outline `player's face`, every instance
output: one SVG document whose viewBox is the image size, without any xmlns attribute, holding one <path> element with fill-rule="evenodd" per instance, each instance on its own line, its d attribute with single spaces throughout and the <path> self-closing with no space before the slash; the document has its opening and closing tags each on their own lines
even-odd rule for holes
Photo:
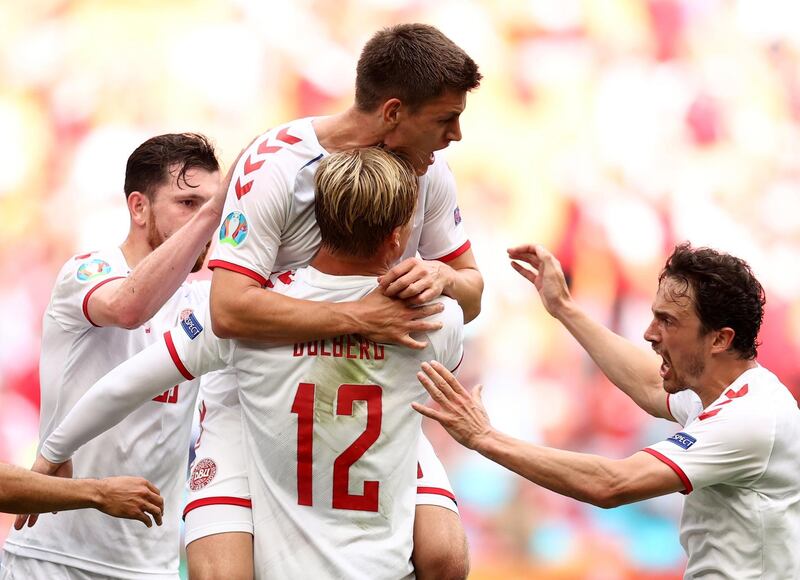
<svg viewBox="0 0 800 580">
<path fill-rule="evenodd" d="M 407 158 L 412 164 L 418 175 L 423 175 L 434 161 L 433 152 L 446 148 L 453 141 L 461 141 L 460 115 L 466 107 L 466 93 L 448 91 L 424 104 L 417 110 L 401 116 L 396 127 L 384 138 L 384 145 L 389 149 Z"/>
<path fill-rule="evenodd" d="M 659 287 L 657 295 L 652 307 L 653 319 L 643 336 L 651 345 L 654 351 L 662 357 L 660 372 L 665 392 L 676 393 L 697 384 L 706 367 L 706 362 L 710 355 L 710 333 L 703 334 L 701 322 L 695 311 L 693 300 L 693 292 L 689 289 L 689 296 L 679 295 L 684 289 L 681 283 L 671 278 L 665 278 Z"/>
<path fill-rule="evenodd" d="M 185 173 L 186 181 L 179 180 L 174 176 L 170 183 L 157 187 L 154 193 L 148 225 L 148 242 L 153 249 L 159 246 L 189 220 L 216 192 L 219 185 L 220 177 L 219 172 L 211 172 L 201 169 L 190 169 Z M 193 266 L 192 273 L 201 269 L 211 243 L 211 239 Z"/>
</svg>

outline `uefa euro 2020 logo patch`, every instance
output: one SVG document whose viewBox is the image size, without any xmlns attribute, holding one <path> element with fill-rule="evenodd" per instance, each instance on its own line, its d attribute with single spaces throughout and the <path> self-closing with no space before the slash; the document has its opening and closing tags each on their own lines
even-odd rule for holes
<svg viewBox="0 0 800 580">
<path fill-rule="evenodd" d="M 225 218 L 220 228 L 219 235 L 220 244 L 225 244 L 237 247 L 245 241 L 248 233 L 248 227 L 246 218 L 244 214 L 238 211 L 233 211 Z"/>
<path fill-rule="evenodd" d="M 76 276 L 79 281 L 83 282 L 88 281 L 107 274 L 111 273 L 111 265 L 100 259 L 94 259 L 83 263 L 78 268 Z"/>
<path fill-rule="evenodd" d="M 193 313 L 192 309 L 184 309 L 180 314 L 180 323 L 183 329 L 192 341 L 203 331 L 203 328 Z"/>
<path fill-rule="evenodd" d="M 667 440 L 677 445 L 687 451 L 697 440 L 689 434 L 683 432 L 679 432 L 674 435 Z"/>
</svg>

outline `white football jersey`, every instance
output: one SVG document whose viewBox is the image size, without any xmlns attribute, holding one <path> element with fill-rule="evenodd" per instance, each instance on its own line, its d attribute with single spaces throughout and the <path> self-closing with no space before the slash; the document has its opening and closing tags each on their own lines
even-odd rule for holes
<svg viewBox="0 0 800 580">
<path fill-rule="evenodd" d="M 176 365 L 195 376 L 228 365 L 237 368 L 253 514 L 256 578 L 353 578 L 392 579 L 414 577 L 411 562 L 421 416 L 410 407 L 412 401 L 422 402 L 428 396 L 416 378 L 421 362 L 435 359 L 454 370 L 462 356 L 463 312 L 453 299 L 441 297 L 446 309 L 436 317 L 444 322 L 443 329 L 427 334 L 428 347 L 422 351 L 371 342 L 354 335 L 274 347 L 217 339 L 211 331 L 208 316 L 200 325 L 205 329 L 197 334 L 180 328 L 170 331 Z M 276 291 L 298 299 L 340 301 L 360 299 L 378 285 L 375 277 L 330 276 L 310 267 L 270 279 Z M 213 479 L 212 471 L 199 476 Z"/>
<path fill-rule="evenodd" d="M 760 366 L 743 372 L 714 403 L 704 409 L 698 395 L 688 390 L 667 397 L 671 415 L 685 428 L 670 438 L 644 450 L 670 466 L 683 481 L 687 495 L 682 515 L 680 540 L 689 557 L 685 578 L 800 579 L 800 560 L 797 549 L 800 544 L 800 488 L 797 482 L 800 463 L 800 411 L 794 398 L 774 374 Z"/>
<path fill-rule="evenodd" d="M 165 500 L 163 526 L 147 529 L 141 522 L 114 518 L 94 510 L 81 510 L 42 515 L 34 527 L 11 531 L 5 545 L 7 551 L 17 555 L 76 567 L 109 577 L 136 579 L 177 579 L 180 545 L 179 517 L 181 510 L 193 410 L 197 392 L 196 381 L 187 381 L 173 386 L 134 412 L 118 425 L 83 447 L 74 456 L 74 478 L 132 475 L 145 477 L 159 488 Z M 113 327 L 99 328 L 88 318 L 87 304 L 92 293 L 106 282 L 129 275 L 130 270 L 120 249 L 114 248 L 72 258 L 62 267 L 44 317 L 40 367 L 41 399 L 40 440 L 44 441 L 88 388 L 109 371 L 161 338 L 164 331 L 174 326 L 183 313 L 208 303 L 209 282 L 184 284 L 151 321 L 134 330 Z"/>
<path fill-rule="evenodd" d="M 306 266 L 319 248 L 320 238 L 314 210 L 314 175 L 321 159 L 329 154 L 318 142 L 311 118 L 305 118 L 269 131 L 256 140 L 241 157 L 228 193 L 218 243 L 209 263 L 210 268 L 223 268 L 246 274 L 264 286 L 271 274 Z M 425 175 L 419 178 L 419 198 L 412 224 L 412 230 L 403 259 L 419 254 L 424 259 L 452 260 L 470 248 L 457 204 L 455 180 L 441 155 L 437 154 L 434 162 Z"/>
</svg>

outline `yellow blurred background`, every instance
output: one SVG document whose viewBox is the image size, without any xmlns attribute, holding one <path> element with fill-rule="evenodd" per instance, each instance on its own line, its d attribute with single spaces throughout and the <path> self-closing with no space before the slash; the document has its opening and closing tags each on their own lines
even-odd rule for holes
<svg viewBox="0 0 800 580">
<path fill-rule="evenodd" d="M 469 327 L 464 383 L 484 382 L 488 409 L 496 427 L 529 441 L 621 458 L 675 431 L 673 425 L 647 417 L 603 378 L 568 334 L 544 312 L 532 286 L 510 270 L 504 249 L 525 242 L 543 242 L 561 258 L 577 299 L 599 319 L 642 345 L 658 271 L 676 241 L 724 249 L 748 260 L 767 290 L 768 305 L 759 359 L 798 395 L 800 383 L 800 3 L 792 0 L 361 0 L 318 1 L 214 0 L 0 0 L 0 460 L 29 465 L 35 453 L 38 424 L 38 363 L 41 317 L 59 266 L 72 254 L 123 241 L 128 225 L 122 189 L 126 157 L 152 134 L 192 130 L 212 137 L 226 166 L 255 134 L 291 118 L 335 112 L 351 104 L 356 59 L 364 42 L 381 26 L 416 20 L 436 25 L 471 54 L 485 75 L 481 88 L 469 96 L 462 124 L 464 139 L 446 153 L 458 181 L 461 211 L 486 282 L 483 312 Z M 431 425 L 428 431 L 452 478 L 471 545 L 474 578 L 654 578 L 680 578 L 685 558 L 677 541 L 681 498 L 667 497 L 605 512 L 541 490 L 459 446 Z M 0 543 L 12 520 L 0 515 Z"/>
</svg>

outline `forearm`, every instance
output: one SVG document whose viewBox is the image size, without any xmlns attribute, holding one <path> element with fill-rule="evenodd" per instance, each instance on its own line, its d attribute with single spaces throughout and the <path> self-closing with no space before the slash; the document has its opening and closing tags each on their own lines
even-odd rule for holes
<svg viewBox="0 0 800 580">
<path fill-rule="evenodd" d="M 209 242 L 219 223 L 219 212 L 207 204 L 187 223 L 138 263 L 130 274 L 119 286 L 110 300 L 110 309 L 119 320 L 121 326 L 134 328 L 151 319 L 176 291 L 186 279 L 203 250 Z"/>
<path fill-rule="evenodd" d="M 637 346 L 628 340 L 616 334 L 590 317 L 573 302 L 569 301 L 556 311 L 555 316 L 580 344 L 606 376 L 644 410 L 655 416 L 666 417 L 665 396 L 659 371 L 658 356 Z"/>
<path fill-rule="evenodd" d="M 563 495 L 601 507 L 608 507 L 615 505 L 612 491 L 615 487 L 617 476 L 614 475 L 613 460 L 602 457 L 533 445 L 493 430 L 474 448 L 479 453 L 536 484 Z"/>
<path fill-rule="evenodd" d="M 171 387 L 185 380 L 172 361 L 164 343 L 158 342 L 112 370 L 91 387 L 70 411 L 58 427 L 50 434 L 40 450 L 43 457 L 53 463 L 62 463 L 70 458 L 82 445 L 115 426 L 138 408 Z"/>
<path fill-rule="evenodd" d="M 357 302 L 334 303 L 300 300 L 252 286 L 235 293 L 215 293 L 212 285 L 211 303 L 214 334 L 222 338 L 234 338 L 280 344 L 331 337 L 359 332 L 360 327 Z"/>
<path fill-rule="evenodd" d="M 37 513 L 95 507 L 99 505 L 100 490 L 98 481 L 89 479 L 77 480 L 46 476 L 11 465 L 0 464 L 0 512 L 13 513 Z"/>
<path fill-rule="evenodd" d="M 467 323 L 473 320 L 479 315 L 481 308 L 481 301 L 484 285 L 481 273 L 475 268 L 463 268 L 459 269 L 453 269 L 452 279 L 452 283 L 444 289 L 444 294 L 454 299 L 458 302 L 464 313 L 464 322 Z"/>
</svg>

